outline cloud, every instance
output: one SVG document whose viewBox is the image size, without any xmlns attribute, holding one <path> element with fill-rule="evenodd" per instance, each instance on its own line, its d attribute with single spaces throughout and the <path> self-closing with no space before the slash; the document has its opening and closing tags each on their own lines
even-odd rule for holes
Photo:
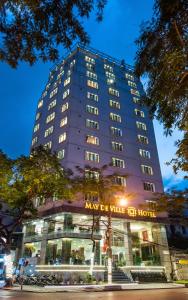
<svg viewBox="0 0 188 300">
<path fill-rule="evenodd" d="M 188 180 L 186 180 L 181 177 L 179 177 L 174 174 L 170 176 L 163 177 L 164 190 L 166 191 L 173 188 L 178 190 L 182 190 L 186 188 L 188 188 Z"/>
</svg>

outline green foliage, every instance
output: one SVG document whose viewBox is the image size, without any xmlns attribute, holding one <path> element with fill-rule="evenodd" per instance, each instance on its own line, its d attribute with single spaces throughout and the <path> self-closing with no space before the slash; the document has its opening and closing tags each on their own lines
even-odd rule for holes
<svg viewBox="0 0 188 300">
<path fill-rule="evenodd" d="M 96 12 L 96 17 L 97 21 L 101 21 L 106 0 L 44 0 L 43 1 L 37 0 L 4 0 L 0 2 L 0 29 L 1 37 L 0 60 L 4 61 L 14 68 L 17 66 L 19 61 L 23 61 L 27 62 L 31 65 L 35 63 L 38 58 L 43 60 L 44 62 L 48 60 L 55 61 L 59 56 L 58 46 L 60 45 L 66 48 L 70 49 L 73 42 L 78 40 L 84 43 L 89 43 L 89 38 L 82 24 L 81 20 L 84 18 L 88 18 L 94 9 Z"/>
</svg>

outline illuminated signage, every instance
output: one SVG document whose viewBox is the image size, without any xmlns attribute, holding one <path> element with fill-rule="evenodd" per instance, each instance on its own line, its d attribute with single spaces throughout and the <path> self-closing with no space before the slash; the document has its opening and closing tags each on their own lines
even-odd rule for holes
<svg viewBox="0 0 188 300">
<path fill-rule="evenodd" d="M 142 216 L 140 217 L 145 217 L 156 218 L 156 216 L 155 212 L 146 210 L 138 209 L 134 207 L 120 207 L 113 205 L 108 205 L 97 203 L 86 202 L 85 204 L 85 208 L 87 209 L 99 211 L 104 212 L 109 212 L 123 214 L 133 217 Z"/>
<path fill-rule="evenodd" d="M 184 259 L 180 259 L 178 262 L 179 264 L 184 265 L 188 265 L 188 260 Z"/>
</svg>

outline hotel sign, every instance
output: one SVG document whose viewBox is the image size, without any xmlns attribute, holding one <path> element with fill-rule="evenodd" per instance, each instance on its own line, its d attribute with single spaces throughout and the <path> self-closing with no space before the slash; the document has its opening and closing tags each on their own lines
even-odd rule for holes
<svg viewBox="0 0 188 300">
<path fill-rule="evenodd" d="M 96 203 L 86 202 L 85 204 L 85 208 L 90 210 L 94 210 L 104 212 L 109 212 L 109 211 L 113 213 L 123 214 L 132 217 L 143 217 L 156 218 L 156 216 L 155 212 L 146 210 L 138 209 L 134 207 L 120 207 L 113 205 L 108 205 Z"/>
</svg>

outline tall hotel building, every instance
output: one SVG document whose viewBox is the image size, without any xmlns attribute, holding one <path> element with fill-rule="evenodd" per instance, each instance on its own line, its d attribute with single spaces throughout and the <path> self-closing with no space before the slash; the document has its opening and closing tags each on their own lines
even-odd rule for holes
<svg viewBox="0 0 188 300">
<path fill-rule="evenodd" d="M 121 266 L 124 272 L 130 272 L 146 270 L 161 272 L 165 271 L 169 276 L 170 268 L 168 247 L 164 225 L 157 222 L 157 217 L 152 210 L 153 199 L 153 192 L 162 192 L 163 188 L 153 125 L 148 113 L 147 108 L 140 105 L 140 96 L 144 93 L 143 88 L 138 78 L 133 75 L 133 68 L 128 65 L 94 49 L 77 46 L 64 60 L 51 71 L 46 87 L 38 103 L 32 141 L 32 148 L 41 144 L 48 146 L 51 150 L 56 152 L 64 168 L 74 169 L 78 165 L 83 168 L 87 165 L 99 168 L 110 163 L 109 172 L 119 174 L 116 178 L 117 183 L 125 187 L 125 195 L 133 195 L 123 213 L 112 213 L 113 241 L 113 265 Z M 62 205 L 61 201 L 53 201 L 44 205 L 38 204 L 41 216 L 41 220 L 35 220 L 25 225 L 24 230 L 24 255 L 33 257 L 40 253 L 40 259 L 39 264 L 44 268 L 52 270 L 65 267 L 71 269 L 76 264 L 81 268 L 89 267 L 92 249 L 92 245 L 90 228 L 92 223 L 91 206 L 84 201 L 82 206 L 75 204 L 66 204 Z M 95 260 L 95 267 L 105 268 L 106 255 L 105 244 L 105 229 L 101 222 L 95 234 L 96 243 Z M 151 210 L 140 210 L 140 204 L 149 202 L 151 206 Z M 90 172 L 90 176 L 97 177 L 97 172 Z M 106 219 L 105 214 L 101 212 L 101 219 Z M 127 175 L 126 180 L 123 175 Z"/>
</svg>

